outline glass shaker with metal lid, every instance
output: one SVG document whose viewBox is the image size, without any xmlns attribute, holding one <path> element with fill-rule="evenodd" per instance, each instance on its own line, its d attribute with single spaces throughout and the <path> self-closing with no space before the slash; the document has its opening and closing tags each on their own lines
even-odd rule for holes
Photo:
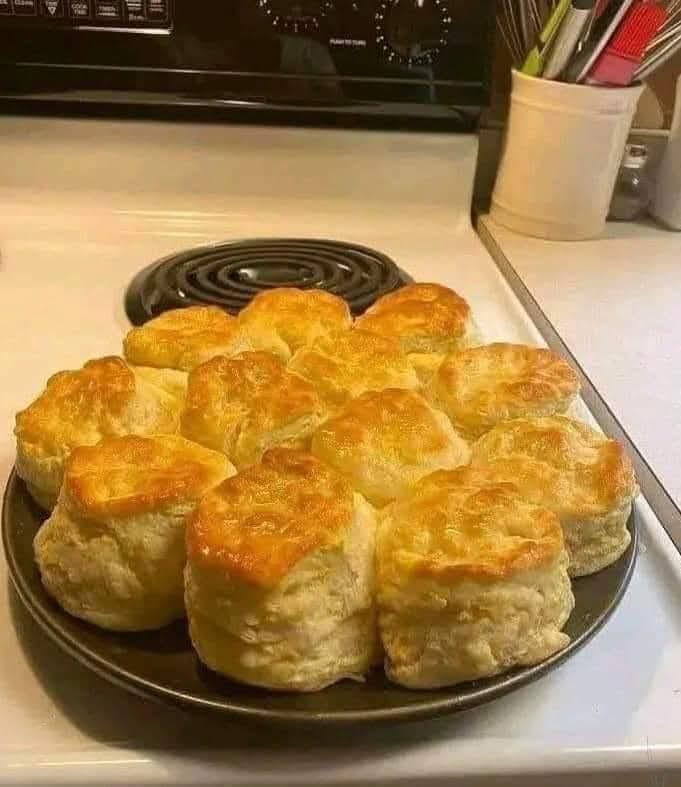
<svg viewBox="0 0 681 787">
<path fill-rule="evenodd" d="M 624 158 L 617 179 L 610 208 L 609 219 L 623 221 L 633 221 L 644 214 L 648 206 L 651 196 L 651 187 L 647 176 L 648 150 L 644 145 L 630 144 L 626 146 Z"/>
</svg>

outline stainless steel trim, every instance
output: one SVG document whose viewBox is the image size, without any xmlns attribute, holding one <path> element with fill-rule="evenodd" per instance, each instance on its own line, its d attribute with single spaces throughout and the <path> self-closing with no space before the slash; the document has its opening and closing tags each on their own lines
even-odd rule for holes
<svg viewBox="0 0 681 787">
<path fill-rule="evenodd" d="M 106 27 L 100 27 L 93 25 L 74 25 L 76 26 L 65 28 L 69 31 L 102 32 L 127 33 L 150 35 L 170 35 L 172 31 L 168 28 L 148 28 L 126 27 L 116 27 L 112 26 Z"/>
<path fill-rule="evenodd" d="M 458 80 L 434 80 L 409 78 L 346 76 L 339 74 L 328 75 L 275 73 L 246 71 L 210 69 L 134 66 L 70 63 L 52 63 L 33 61 L 20 61 L 14 64 L 18 67 L 44 68 L 49 69 L 102 71 L 113 72 L 123 72 L 178 75 L 183 76 L 217 76 L 237 77 L 278 78 L 338 82 L 398 83 L 413 85 L 438 85 L 480 89 L 481 82 Z M 104 32 L 115 28 L 100 28 Z M 162 31 L 168 33 L 173 31 Z"/>
<path fill-rule="evenodd" d="M 600 394 L 510 262 L 484 222 L 477 221 L 478 234 L 510 287 L 550 347 L 568 359 L 580 376 L 583 399 L 605 433 L 619 440 L 628 450 L 636 471 L 640 487 L 648 503 L 677 549 L 681 554 L 681 511 L 662 483 L 631 439 L 620 422 Z"/>
</svg>

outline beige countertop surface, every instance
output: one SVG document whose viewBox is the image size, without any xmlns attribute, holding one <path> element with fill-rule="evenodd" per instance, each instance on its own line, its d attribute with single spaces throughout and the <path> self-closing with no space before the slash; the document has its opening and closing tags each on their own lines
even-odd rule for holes
<svg viewBox="0 0 681 787">
<path fill-rule="evenodd" d="M 487 216 L 482 222 L 562 338 L 677 504 L 681 504 L 681 234 L 663 230 L 651 222 L 635 223 L 609 223 L 602 239 L 577 243 L 553 242 L 521 236 L 498 225 Z"/>
</svg>

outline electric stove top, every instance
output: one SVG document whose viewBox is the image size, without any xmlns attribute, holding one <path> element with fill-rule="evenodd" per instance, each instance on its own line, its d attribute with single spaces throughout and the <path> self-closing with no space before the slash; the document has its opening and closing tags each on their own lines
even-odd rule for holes
<svg viewBox="0 0 681 787">
<path fill-rule="evenodd" d="M 139 325 L 167 310 L 202 304 L 218 305 L 233 314 L 239 313 L 258 292 L 277 287 L 318 288 L 343 297 L 355 315 L 360 314 L 379 297 L 413 280 L 386 255 L 368 247 L 340 241 L 305 239 L 253 239 L 228 242 L 195 248 L 172 255 L 143 269 L 132 281 L 127 290 L 125 300 L 126 313 L 133 324 Z"/>
</svg>

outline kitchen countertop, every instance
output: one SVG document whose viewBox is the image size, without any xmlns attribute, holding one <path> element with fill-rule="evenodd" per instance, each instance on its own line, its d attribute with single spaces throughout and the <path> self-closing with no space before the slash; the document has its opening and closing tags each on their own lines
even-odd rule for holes
<svg viewBox="0 0 681 787">
<path fill-rule="evenodd" d="M 4 484 L 15 457 L 11 432 L 14 412 L 33 398 L 51 372 L 80 365 L 85 358 L 117 351 L 127 323 L 121 303 L 125 285 L 138 269 L 173 250 L 220 239 L 267 235 L 336 237 L 371 245 L 391 255 L 417 278 L 436 280 L 460 290 L 471 302 L 487 340 L 541 341 L 471 227 L 468 213 L 477 145 L 473 137 L 16 118 L 0 118 L 0 309 L 3 385 L 0 395 L 0 484 Z M 640 502 L 642 544 L 631 586 L 614 616 L 592 642 L 553 674 L 489 705 L 447 720 L 391 728 L 318 734 L 253 728 L 224 719 L 195 716 L 138 699 L 104 683 L 58 650 L 32 622 L 10 589 L 3 560 L 0 570 L 0 784 L 176 784 L 353 786 L 415 784 L 518 787 L 558 786 L 672 784 L 679 782 L 660 775 L 681 767 L 681 620 L 678 614 L 681 560 L 644 501 Z"/>
<path fill-rule="evenodd" d="M 651 223 L 609 223 L 603 239 L 574 243 L 544 241 L 519 235 L 498 225 L 487 216 L 481 221 L 560 335 L 674 500 L 681 507 L 681 323 L 681 234 L 666 231 Z"/>
</svg>

